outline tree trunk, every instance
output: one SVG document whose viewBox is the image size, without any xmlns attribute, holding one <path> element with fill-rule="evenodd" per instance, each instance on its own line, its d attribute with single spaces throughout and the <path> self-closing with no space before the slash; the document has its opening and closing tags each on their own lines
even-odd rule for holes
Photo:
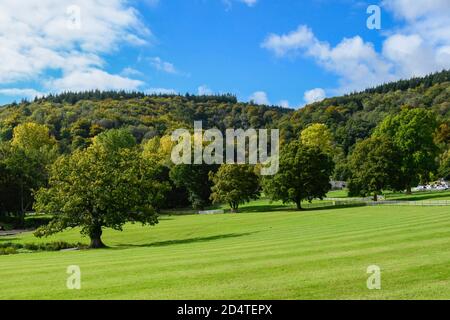
<svg viewBox="0 0 450 320">
<path fill-rule="evenodd" d="M 408 185 L 407 188 L 406 193 L 407 195 L 411 195 L 412 194 L 412 190 L 410 185 Z"/>
<path fill-rule="evenodd" d="M 106 247 L 104 243 L 102 242 L 101 238 L 102 232 L 102 228 L 100 225 L 96 225 L 96 226 L 91 227 L 89 235 L 91 241 L 90 244 L 90 248 L 95 249 L 101 248 L 105 248 Z"/>
<path fill-rule="evenodd" d="M 23 228 L 25 224 L 25 217 L 24 198 L 24 192 L 23 179 L 21 179 L 20 182 L 20 205 L 19 224 L 18 228 Z"/>
<path fill-rule="evenodd" d="M 231 211 L 230 209 L 231 213 L 238 213 L 238 204 L 233 202 L 231 202 L 230 205 Z"/>
<path fill-rule="evenodd" d="M 377 202 L 378 200 L 378 194 L 375 192 L 373 196 L 373 201 Z"/>
<path fill-rule="evenodd" d="M 296 203 L 297 210 L 302 210 L 301 201 L 302 200 L 297 200 Z"/>
</svg>

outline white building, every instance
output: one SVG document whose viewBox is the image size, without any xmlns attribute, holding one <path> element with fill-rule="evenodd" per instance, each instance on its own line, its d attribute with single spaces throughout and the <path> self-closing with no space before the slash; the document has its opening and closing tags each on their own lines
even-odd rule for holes
<svg viewBox="0 0 450 320">
<path fill-rule="evenodd" d="M 341 190 L 346 188 L 347 186 L 347 182 L 345 181 L 330 181 L 330 185 L 331 184 L 333 190 Z"/>
</svg>

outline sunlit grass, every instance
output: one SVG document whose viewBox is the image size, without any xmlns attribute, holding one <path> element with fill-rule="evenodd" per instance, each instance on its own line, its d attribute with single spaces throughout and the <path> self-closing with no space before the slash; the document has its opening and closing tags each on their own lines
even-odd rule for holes
<svg viewBox="0 0 450 320">
<path fill-rule="evenodd" d="M 123 232 L 104 230 L 104 241 L 110 249 L 56 252 L 26 253 L 0 257 L 0 298 L 31 299 L 215 299 L 359 299 L 450 298 L 450 215 L 447 207 L 365 207 L 297 212 L 289 210 L 254 213 L 256 206 L 265 209 L 265 202 L 256 202 L 243 207 L 240 214 L 164 216 L 156 227 L 143 227 L 139 225 L 127 225 Z M 0 241 L 43 242 L 62 240 L 72 243 L 89 241 L 80 236 L 77 229 L 44 239 L 35 239 L 31 232 Z M 382 268 L 382 290 L 367 290 L 366 285 L 366 268 L 374 263 Z M 70 265 L 79 265 L 82 273 L 82 290 L 68 290 L 66 286 L 66 268 Z"/>
</svg>

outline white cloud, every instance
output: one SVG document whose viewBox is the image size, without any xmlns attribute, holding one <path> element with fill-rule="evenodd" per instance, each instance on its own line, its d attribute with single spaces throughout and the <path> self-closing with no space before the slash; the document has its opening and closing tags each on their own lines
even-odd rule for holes
<svg viewBox="0 0 450 320">
<path fill-rule="evenodd" d="M 395 15 L 399 19 L 405 22 L 404 26 L 392 31 L 383 44 L 383 48 L 382 55 L 395 63 L 394 73 L 399 77 L 420 76 L 432 72 L 450 67 L 450 1 L 446 0 L 392 0 L 390 1 L 384 1 L 383 5 Z"/>
<path fill-rule="evenodd" d="M 301 25 L 296 29 L 285 34 L 269 34 L 260 46 L 271 51 L 278 57 L 303 55 L 314 59 L 318 65 L 338 76 L 339 82 L 339 88 L 335 89 L 334 93 L 340 94 L 362 89 L 397 79 L 423 75 L 444 69 L 450 68 L 450 17 L 449 13 L 450 5 L 450 0 L 384 0 L 383 5 L 405 24 L 399 28 L 384 32 L 386 36 L 382 44 L 382 50 L 378 53 L 371 42 L 366 42 L 359 36 L 343 39 L 335 46 L 318 39 L 309 27 Z"/>
<path fill-rule="evenodd" d="M 156 70 L 161 71 L 172 74 L 174 74 L 178 73 L 178 72 L 173 64 L 162 60 L 160 57 L 151 57 L 153 58 L 149 58 L 151 64 Z"/>
<path fill-rule="evenodd" d="M 198 87 L 198 95 L 212 95 L 213 93 L 213 92 L 208 86 L 204 85 Z"/>
<path fill-rule="evenodd" d="M 121 71 L 121 75 L 127 77 L 139 76 L 143 76 L 143 73 L 135 69 L 130 67 L 126 67 Z"/>
<path fill-rule="evenodd" d="M 251 7 L 255 5 L 258 1 L 259 0 L 240 0 L 240 2 L 242 2 Z"/>
<path fill-rule="evenodd" d="M 409 35 L 395 34 L 386 39 L 384 43 L 383 50 L 384 56 L 395 64 L 395 73 L 402 77 L 408 77 L 411 75 L 424 75 L 433 70 L 436 69 L 437 62 L 435 58 L 436 53 L 433 48 L 426 43 L 419 35 Z"/>
<path fill-rule="evenodd" d="M 264 48 L 274 51 L 275 54 L 280 57 L 284 56 L 289 53 L 295 52 L 297 50 L 303 49 L 317 42 L 314 35 L 310 29 L 306 26 L 300 25 L 297 29 L 284 35 L 270 34 L 261 45 Z"/>
<path fill-rule="evenodd" d="M 345 38 L 334 48 L 330 48 L 329 45 L 322 45 L 314 51 L 310 51 L 310 55 L 316 58 L 320 65 L 340 76 L 340 93 L 362 89 L 379 84 L 379 83 L 391 81 L 395 78 L 390 71 L 392 67 L 391 62 L 387 61 L 377 53 L 371 43 L 364 42 L 361 37 L 357 36 L 349 39 Z"/>
<path fill-rule="evenodd" d="M 340 76 L 340 83 L 341 87 L 338 91 L 350 91 L 364 88 L 376 84 L 381 80 L 386 81 L 390 80 L 389 70 L 391 65 L 378 56 L 372 44 L 364 42 L 361 37 L 345 38 L 335 47 L 326 42 L 319 41 L 307 26 L 299 26 L 296 30 L 284 35 L 270 34 L 262 44 L 262 47 L 274 52 L 279 57 L 301 54 L 314 58 L 318 64 Z"/>
<path fill-rule="evenodd" d="M 446 0 L 385 0 L 382 2 L 383 6 L 394 12 L 396 16 L 400 18 L 404 18 L 408 20 L 414 20 L 418 18 L 430 15 L 430 14 L 443 13 L 448 15 L 450 8 L 450 1 Z"/>
<path fill-rule="evenodd" d="M 146 2 L 144 3 L 151 7 L 155 7 L 159 5 L 160 1 L 158 0 L 147 0 L 143 1 Z"/>
<path fill-rule="evenodd" d="M 107 87 L 115 87 L 120 84 L 124 84 L 127 88 L 137 86 L 136 80 L 126 78 L 110 74 L 103 70 L 105 63 L 102 56 L 119 49 L 122 44 L 140 45 L 146 44 L 152 33 L 141 22 L 137 11 L 128 5 L 128 0 L 113 0 L 109 1 L 97 0 L 25 0 L 21 1 L 11 0 L 1 0 L 0 5 L 0 61 L 9 62 L 0 64 L 0 83 L 9 84 L 24 81 L 36 81 L 41 83 L 58 85 L 54 88 L 49 87 L 50 90 L 66 90 L 72 87 L 62 88 L 64 84 L 90 89 L 106 87 L 104 83 L 97 83 L 90 81 L 84 85 L 75 79 L 87 74 L 95 75 L 97 79 L 110 80 L 114 82 Z M 48 79 L 48 71 L 55 71 L 62 74 L 61 79 Z"/>
<path fill-rule="evenodd" d="M 93 68 L 70 72 L 61 78 L 47 81 L 46 85 L 48 88 L 58 92 L 69 90 L 70 91 L 81 91 L 93 89 L 93 88 L 101 90 L 135 90 L 145 84 L 141 81 L 135 80 L 117 75 L 113 75 L 101 70 Z"/>
<path fill-rule="evenodd" d="M 279 101 L 277 105 L 278 105 L 284 108 L 290 108 L 290 105 L 288 100 L 283 100 Z"/>
<path fill-rule="evenodd" d="M 150 88 L 146 90 L 145 89 L 145 93 L 150 94 L 162 94 L 173 95 L 177 94 L 177 91 L 173 89 L 159 88 Z"/>
<path fill-rule="evenodd" d="M 254 92 L 249 98 L 250 101 L 252 101 L 257 104 L 266 105 L 270 105 L 270 101 L 269 100 L 266 92 L 260 91 L 256 91 L 258 92 Z"/>
<path fill-rule="evenodd" d="M 222 1 L 226 6 L 228 11 L 229 10 L 232 8 L 233 1 L 236 1 L 245 4 L 249 7 L 251 7 L 255 6 L 258 2 L 258 0 L 222 0 Z"/>
<path fill-rule="evenodd" d="M 24 89 L 18 88 L 8 88 L 6 89 L 0 89 L 0 95 L 9 96 L 21 97 L 25 97 L 30 99 L 34 99 L 36 97 L 41 97 L 45 95 L 45 93 L 37 91 L 38 90 L 28 88 Z"/>
<path fill-rule="evenodd" d="M 305 92 L 304 95 L 304 101 L 308 104 L 321 101 L 324 99 L 325 99 L 326 95 L 325 91 L 321 88 L 316 88 Z"/>
</svg>

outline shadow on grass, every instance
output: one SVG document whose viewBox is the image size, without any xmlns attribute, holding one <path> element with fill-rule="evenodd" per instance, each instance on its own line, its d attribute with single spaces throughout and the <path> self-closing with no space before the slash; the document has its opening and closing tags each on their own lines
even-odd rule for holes
<svg viewBox="0 0 450 320">
<path fill-rule="evenodd" d="M 200 237 L 184 239 L 162 241 L 145 244 L 136 245 L 134 244 L 122 244 L 115 247 L 111 247 L 111 249 L 117 249 L 147 247 L 162 247 L 174 245 L 185 244 L 204 242 L 206 242 L 224 239 L 240 237 L 250 235 L 257 232 L 250 232 L 248 233 L 236 233 L 219 235 L 207 237 Z"/>
<path fill-rule="evenodd" d="M 285 211 L 291 210 L 295 209 L 291 206 L 277 204 L 269 205 L 271 204 L 267 205 L 249 206 L 247 206 L 240 208 L 238 213 L 253 213 L 264 212 Z"/>
<path fill-rule="evenodd" d="M 340 209 L 366 206 L 366 203 L 356 203 L 344 205 L 333 205 L 330 201 L 330 204 L 321 206 L 319 205 L 315 206 L 314 204 L 303 204 L 303 208 L 299 211 L 294 205 L 284 204 L 277 204 L 255 205 L 250 205 L 244 206 L 239 208 L 237 213 L 231 213 L 229 208 L 224 209 L 226 215 L 231 214 L 236 215 L 250 213 L 259 213 L 282 212 L 303 212 L 324 210 L 335 209 Z M 161 217 L 166 217 L 159 220 L 172 220 L 171 216 L 192 215 L 196 215 L 199 213 L 193 212 L 188 213 L 180 212 L 166 212 L 168 211 L 162 213 Z M 211 209 L 210 207 L 207 209 Z"/>
<path fill-rule="evenodd" d="M 293 209 L 292 211 L 304 212 L 315 211 L 325 210 L 336 209 L 342 209 L 359 207 L 363 207 L 368 206 L 364 203 L 354 203 L 356 204 L 340 205 L 333 205 L 320 207 L 304 208 L 301 210 Z"/>
<path fill-rule="evenodd" d="M 10 238 L 7 236 L 0 236 L 0 242 L 9 242 L 17 240 L 19 240 L 19 238 Z"/>
<path fill-rule="evenodd" d="M 158 217 L 158 221 L 167 221 L 174 220 L 174 218 L 171 218 L 169 215 L 163 214 L 159 216 Z"/>
<path fill-rule="evenodd" d="M 334 205 L 330 204 L 330 205 L 319 206 L 315 207 L 313 203 L 310 208 L 309 205 L 311 204 L 304 204 L 301 210 L 297 209 L 295 206 L 283 205 L 278 204 L 276 205 L 250 206 L 241 208 L 237 214 L 248 213 L 258 213 L 279 211 L 288 212 L 304 212 L 324 210 L 337 209 L 342 209 L 356 207 L 362 207 L 367 205 L 364 203 L 353 203 L 355 204 L 339 205 Z"/>
</svg>

